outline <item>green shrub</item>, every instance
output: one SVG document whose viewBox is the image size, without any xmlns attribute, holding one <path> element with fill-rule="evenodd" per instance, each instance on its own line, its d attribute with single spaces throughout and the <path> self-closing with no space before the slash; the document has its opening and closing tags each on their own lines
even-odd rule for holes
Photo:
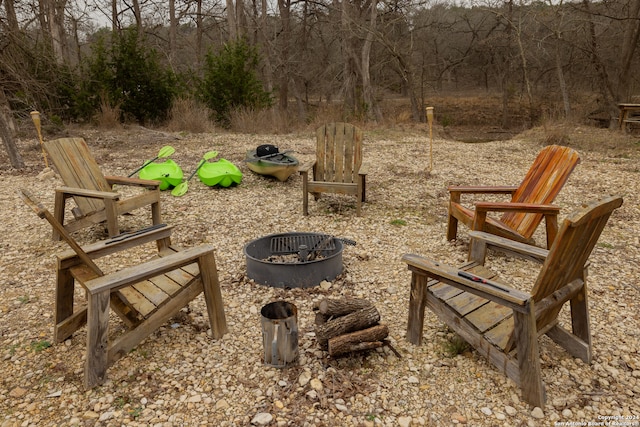
<svg viewBox="0 0 640 427">
<path fill-rule="evenodd" d="M 155 50 L 146 47 L 135 29 L 130 29 L 114 35 L 113 43 L 108 47 L 104 37 L 98 40 L 93 47 L 91 55 L 84 66 L 86 77 L 79 92 L 76 104 L 78 115 L 87 118 L 91 117 L 100 110 L 101 103 L 105 102 L 113 108 L 118 108 L 122 115 L 121 120 L 132 118 L 142 124 L 148 121 L 158 121 L 166 119 L 175 95 L 174 89 L 176 78 L 171 71 L 162 67 Z"/>
<path fill-rule="evenodd" d="M 258 55 L 256 49 L 250 46 L 243 39 L 225 44 L 220 52 L 215 54 L 210 51 L 206 56 L 202 80 L 200 84 L 199 97 L 214 113 L 216 121 L 226 127 L 230 125 L 232 111 L 240 107 L 259 109 L 271 106 L 271 94 L 264 90 L 262 84 L 256 74 L 258 63 Z"/>
</svg>

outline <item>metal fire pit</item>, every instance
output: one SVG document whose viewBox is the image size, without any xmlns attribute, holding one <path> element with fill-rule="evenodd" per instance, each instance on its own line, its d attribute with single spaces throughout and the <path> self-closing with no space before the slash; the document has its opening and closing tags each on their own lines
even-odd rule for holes
<svg viewBox="0 0 640 427">
<path fill-rule="evenodd" d="M 294 233 L 272 234 L 252 241 L 245 245 L 244 250 L 246 260 L 248 277 L 261 284 L 281 288 L 305 288 L 317 286 L 324 280 L 331 281 L 342 272 L 343 266 L 342 256 L 343 240 L 329 235 L 318 233 Z M 278 259 L 278 257 L 289 257 L 286 261 Z"/>
</svg>

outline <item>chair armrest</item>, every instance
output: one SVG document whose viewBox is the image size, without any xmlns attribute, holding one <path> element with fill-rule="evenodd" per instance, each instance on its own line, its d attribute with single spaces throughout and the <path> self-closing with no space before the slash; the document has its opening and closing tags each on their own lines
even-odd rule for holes
<svg viewBox="0 0 640 427">
<path fill-rule="evenodd" d="M 108 199 L 117 200 L 121 197 L 118 193 L 109 191 L 105 191 L 93 190 L 63 186 L 55 189 L 56 193 L 61 193 L 68 196 L 79 196 L 91 198 L 102 199 Z"/>
<path fill-rule="evenodd" d="M 82 250 L 92 259 L 96 259 L 118 252 L 137 246 L 162 239 L 169 238 L 174 227 L 163 224 L 157 224 L 137 231 L 119 234 L 109 239 L 99 241 L 88 245 L 82 246 Z M 73 250 L 67 250 L 58 255 L 58 260 L 59 268 L 68 268 L 82 262 Z"/>
<path fill-rule="evenodd" d="M 367 175 L 369 171 L 370 167 L 370 165 L 369 164 L 365 164 L 363 163 L 360 168 L 358 172 L 358 175 Z"/>
<path fill-rule="evenodd" d="M 439 281 L 498 303 L 519 310 L 531 300 L 531 295 L 513 288 L 473 275 L 479 280 L 471 280 L 459 275 L 465 272 L 449 265 L 441 263 L 413 254 L 405 254 L 401 260 L 408 264 L 410 270 L 420 272 Z"/>
<path fill-rule="evenodd" d="M 560 211 L 560 207 L 553 205 L 534 204 L 524 203 L 498 202 L 477 202 L 475 204 L 476 212 L 488 212 L 492 211 L 497 212 L 518 212 L 537 213 L 547 215 L 558 215 Z"/>
<path fill-rule="evenodd" d="M 521 258 L 531 260 L 535 262 L 542 263 L 546 260 L 549 250 L 515 241 L 481 231 L 470 231 L 469 234 L 470 238 L 481 244 L 485 244 L 487 249 L 499 250 L 511 255 Z"/>
<path fill-rule="evenodd" d="M 136 178 L 131 177 L 111 176 L 104 176 L 110 186 L 117 184 L 120 185 L 124 185 L 142 187 L 153 190 L 158 189 L 161 183 L 162 182 L 154 180 L 147 180 Z"/>
<path fill-rule="evenodd" d="M 308 174 L 309 170 L 310 170 L 315 166 L 316 162 L 315 159 L 314 161 L 310 161 L 303 164 L 298 167 L 298 172 L 302 174 Z"/>
<path fill-rule="evenodd" d="M 204 255 L 213 252 L 214 248 L 210 245 L 206 244 L 191 248 L 166 256 L 155 258 L 140 265 L 132 266 L 116 272 L 85 282 L 85 286 L 88 292 L 93 295 L 106 291 L 113 291 L 151 278 L 195 262 Z"/>
<path fill-rule="evenodd" d="M 450 186 L 447 188 L 450 193 L 458 193 L 481 194 L 512 194 L 520 187 L 514 186 Z"/>
</svg>

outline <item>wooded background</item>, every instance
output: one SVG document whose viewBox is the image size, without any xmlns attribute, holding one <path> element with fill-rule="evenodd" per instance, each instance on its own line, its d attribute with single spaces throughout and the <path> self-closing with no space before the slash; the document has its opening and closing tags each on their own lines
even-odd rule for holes
<svg viewBox="0 0 640 427">
<path fill-rule="evenodd" d="M 144 48 L 156 51 L 163 67 L 185 76 L 201 76 L 206 53 L 219 51 L 226 44 L 241 39 L 257 49 L 259 60 L 256 72 L 265 90 L 272 95 L 273 107 L 304 122 L 322 105 L 340 106 L 345 118 L 381 122 L 384 118 L 383 101 L 390 99 L 406 99 L 413 122 L 425 121 L 424 109 L 432 95 L 470 91 L 501 94 L 502 110 L 496 119 L 502 127 L 510 127 L 509 103 L 516 99 L 527 107 L 526 125 L 534 125 L 543 114 L 570 118 L 573 104 L 589 95 L 593 101 L 593 111 L 612 119 L 618 115 L 617 103 L 636 101 L 639 74 L 640 0 L 594 1 L 516 1 L 484 0 L 468 2 L 405 0 L 225 0 L 166 0 L 0 0 L 0 101 L 5 121 L 34 109 L 73 120 L 63 114 L 68 102 L 50 88 L 83 72 L 82 66 L 101 34 L 116 34 L 132 27 L 144 36 Z"/>
</svg>

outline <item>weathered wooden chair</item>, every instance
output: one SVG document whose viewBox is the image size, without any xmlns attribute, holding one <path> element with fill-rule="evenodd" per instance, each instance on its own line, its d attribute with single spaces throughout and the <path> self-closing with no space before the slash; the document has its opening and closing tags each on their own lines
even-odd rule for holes
<svg viewBox="0 0 640 427">
<path fill-rule="evenodd" d="M 580 161 L 578 153 L 571 148 L 552 145 L 541 150 L 519 186 L 448 186 L 450 194 L 447 235 L 448 240 L 456 240 L 458 220 L 474 231 L 482 231 L 525 243 L 534 244 L 532 237 L 544 216 L 547 236 L 547 249 L 551 245 L 558 231 L 557 217 L 561 208 L 550 205 L 563 187 L 571 173 Z M 475 202 L 475 211 L 461 204 L 461 194 L 511 194 L 511 200 L 507 202 Z M 503 212 L 501 219 L 488 217 L 488 212 Z"/>
<path fill-rule="evenodd" d="M 87 348 L 84 372 L 84 383 L 86 388 L 91 388 L 104 382 L 107 368 L 130 351 L 200 294 L 204 293 L 213 339 L 221 338 L 227 330 L 226 320 L 213 249 L 209 244 L 179 251 L 170 244 L 171 227 L 162 224 L 154 225 L 140 231 L 127 233 L 82 247 L 76 242 L 62 225 L 25 190 L 21 190 L 20 196 L 40 217 L 46 219 L 73 249 L 58 256 L 55 308 L 54 342 L 62 342 L 83 326 L 87 325 Z M 158 247 L 157 256 L 146 262 L 105 275 L 93 260 L 153 241 Z M 109 306 L 127 326 L 127 331 L 112 338 L 109 333 Z M 74 309 L 74 288 L 76 282 L 86 291 L 87 304 Z"/>
<path fill-rule="evenodd" d="M 66 186 L 55 189 L 54 217 L 64 226 L 67 231 L 72 232 L 105 221 L 110 238 L 119 233 L 118 216 L 146 206 L 151 206 L 152 224 L 161 224 L 160 193 L 159 182 L 126 177 L 104 176 L 83 138 L 64 138 L 47 141 L 43 143 L 45 149 Z M 113 189 L 115 184 L 143 188 L 142 192 L 125 198 Z M 76 207 L 71 210 L 76 219 L 64 222 L 66 199 L 73 197 Z M 59 241 L 60 235 L 54 228 L 53 238 Z"/>
<path fill-rule="evenodd" d="M 590 364 L 592 355 L 587 299 L 586 268 L 588 258 L 612 212 L 622 204 L 622 197 L 609 197 L 585 206 L 569 215 L 564 221 L 555 241 L 549 250 L 517 242 L 487 233 L 472 231 L 471 237 L 478 241 L 468 263 L 459 269 L 412 254 L 402 256 L 412 273 L 407 338 L 412 344 L 421 345 L 425 306 L 429 307 L 438 317 L 522 389 L 523 398 L 532 405 L 544 408 L 545 394 L 541 373 L 538 343 L 538 337 L 545 334 L 573 355 Z M 530 293 L 512 288 L 493 274 L 484 264 L 487 248 L 505 251 L 509 254 L 542 263 L 541 269 Z M 560 325 L 558 314 L 566 301 L 570 302 L 572 331 L 568 331 Z"/>
<path fill-rule="evenodd" d="M 317 201 L 321 193 L 334 193 L 352 195 L 356 195 L 356 215 L 361 216 L 361 205 L 366 199 L 365 185 L 366 181 L 366 172 L 362 164 L 362 145 L 363 135 L 362 130 L 350 124 L 338 122 L 324 125 L 316 129 L 316 160 L 312 163 L 307 164 L 300 167 L 303 183 L 303 214 L 308 216 L 308 194 L 312 193 Z M 312 168 L 312 181 L 308 174 Z"/>
</svg>

